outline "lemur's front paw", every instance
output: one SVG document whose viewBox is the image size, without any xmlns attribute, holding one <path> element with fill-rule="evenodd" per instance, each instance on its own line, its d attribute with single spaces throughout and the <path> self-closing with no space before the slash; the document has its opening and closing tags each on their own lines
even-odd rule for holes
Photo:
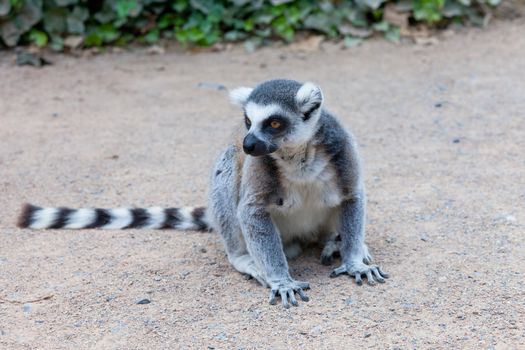
<svg viewBox="0 0 525 350">
<path fill-rule="evenodd" d="M 354 277 L 357 284 L 360 285 L 362 284 L 362 275 L 366 275 L 367 279 L 369 285 L 375 285 L 376 281 L 380 283 L 385 283 L 385 278 L 389 278 L 388 274 L 382 271 L 380 267 L 376 265 L 368 265 L 362 262 L 358 261 L 356 262 L 344 263 L 339 267 L 333 270 L 330 277 L 336 277 L 342 274 L 347 274 L 352 277 Z"/>
<path fill-rule="evenodd" d="M 310 300 L 304 291 L 310 288 L 309 283 L 305 282 L 297 281 L 290 279 L 285 281 L 270 282 L 270 286 L 271 290 L 269 298 L 269 303 L 275 306 L 276 302 L 276 296 L 280 295 L 282 302 L 283 307 L 288 308 L 290 307 L 290 303 L 294 306 L 298 306 L 298 303 L 295 297 L 295 292 L 300 296 L 301 300 L 306 302 Z"/>
</svg>

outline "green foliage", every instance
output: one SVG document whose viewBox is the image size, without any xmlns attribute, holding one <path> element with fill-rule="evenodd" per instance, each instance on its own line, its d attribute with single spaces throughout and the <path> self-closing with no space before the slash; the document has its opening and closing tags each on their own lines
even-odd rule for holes
<svg viewBox="0 0 525 350">
<path fill-rule="evenodd" d="M 279 39 L 289 42 L 293 40 L 297 32 L 306 30 L 320 33 L 330 38 L 343 38 L 346 46 L 354 46 L 375 32 L 382 33 L 388 40 L 399 41 L 400 29 L 384 19 L 385 4 L 393 4 L 401 11 L 406 11 L 414 21 L 426 23 L 430 25 L 469 21 L 475 24 L 482 24 L 485 11 L 491 6 L 496 6 L 500 0 L 328 0 L 321 1 L 305 0 L 103 0 L 96 1 L 82 0 L 0 0 L 0 45 L 13 46 L 18 44 L 33 43 L 40 47 L 48 45 L 55 50 L 62 50 L 70 36 L 80 37 L 86 47 L 109 44 L 124 45 L 133 40 L 148 43 L 154 43 L 161 39 L 173 38 L 184 45 L 210 46 L 220 41 L 245 41 L 247 48 L 251 49 L 267 40 Z"/>
</svg>

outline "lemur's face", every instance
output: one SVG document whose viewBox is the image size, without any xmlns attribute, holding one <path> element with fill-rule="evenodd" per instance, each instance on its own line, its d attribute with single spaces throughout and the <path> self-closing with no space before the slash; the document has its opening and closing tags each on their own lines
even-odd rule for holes
<svg viewBox="0 0 525 350">
<path fill-rule="evenodd" d="M 241 106 L 244 112 L 244 121 L 247 133 L 243 141 L 243 148 L 245 153 L 252 156 L 260 156 L 270 154 L 282 148 L 296 148 L 308 142 L 313 136 L 316 130 L 317 122 L 319 118 L 322 100 L 322 94 L 319 88 L 311 83 L 302 84 L 289 80 L 272 80 L 261 84 L 254 89 L 246 88 L 239 88 L 232 91 L 231 96 L 233 102 Z"/>
</svg>

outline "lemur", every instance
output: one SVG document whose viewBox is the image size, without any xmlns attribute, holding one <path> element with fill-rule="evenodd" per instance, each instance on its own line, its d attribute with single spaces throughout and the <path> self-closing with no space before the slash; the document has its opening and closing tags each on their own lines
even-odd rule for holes
<svg viewBox="0 0 525 350">
<path fill-rule="evenodd" d="M 296 81 L 279 79 L 264 82 L 254 88 L 240 87 L 229 92 L 232 102 L 243 110 L 245 126 L 239 125 L 237 136 L 223 151 L 212 170 L 209 188 L 208 208 L 143 208 L 95 209 L 43 208 L 26 204 L 19 220 L 19 227 L 37 229 L 74 229 L 91 228 L 114 229 L 139 228 L 151 229 L 214 230 L 221 235 L 229 261 L 236 270 L 253 278 L 270 289 L 269 303 L 274 305 L 279 295 L 284 307 L 297 306 L 296 293 L 304 302 L 309 299 L 305 292 L 310 283 L 295 280 L 290 274 L 287 259 L 298 255 L 306 244 L 316 243 L 324 246 L 321 255 L 322 264 L 331 264 L 335 254 L 340 254 L 343 263 L 332 271 L 331 278 L 346 273 L 360 285 L 365 275 L 369 284 L 383 283 L 388 276 L 379 266 L 370 264 L 371 257 L 364 240 L 365 212 L 365 193 L 357 147 L 354 137 L 342 127 L 335 117 L 323 107 L 323 95 L 320 87 L 310 82 L 300 83 Z"/>
</svg>

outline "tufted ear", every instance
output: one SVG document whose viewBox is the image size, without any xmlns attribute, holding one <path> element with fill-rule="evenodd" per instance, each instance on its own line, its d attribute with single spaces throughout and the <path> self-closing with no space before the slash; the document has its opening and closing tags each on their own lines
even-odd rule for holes
<svg viewBox="0 0 525 350">
<path fill-rule="evenodd" d="M 320 87 L 310 82 L 305 82 L 298 91 L 296 95 L 296 101 L 298 106 L 300 110 L 304 115 L 304 120 L 308 120 L 315 112 L 319 111 L 323 101 L 323 95 Z"/>
<path fill-rule="evenodd" d="M 244 106 L 249 96 L 253 90 L 253 88 L 243 87 L 239 87 L 230 91 L 229 95 L 230 97 L 230 101 L 235 105 L 242 107 Z"/>
</svg>

